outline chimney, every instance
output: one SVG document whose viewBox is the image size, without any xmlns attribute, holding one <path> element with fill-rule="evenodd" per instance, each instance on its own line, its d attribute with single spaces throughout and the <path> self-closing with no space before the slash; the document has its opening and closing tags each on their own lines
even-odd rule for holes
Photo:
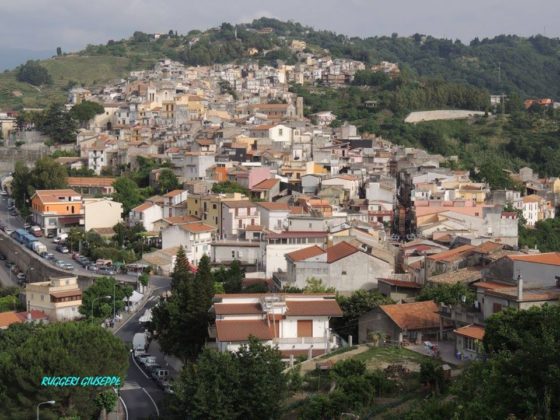
<svg viewBox="0 0 560 420">
<path fill-rule="evenodd" d="M 521 301 L 523 298 L 523 280 L 520 273 L 518 275 L 517 293 L 517 297 L 518 301 Z"/>
</svg>

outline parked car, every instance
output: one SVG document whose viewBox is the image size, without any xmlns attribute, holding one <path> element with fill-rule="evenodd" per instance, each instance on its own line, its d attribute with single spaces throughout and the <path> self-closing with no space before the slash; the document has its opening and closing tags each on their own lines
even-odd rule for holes
<svg viewBox="0 0 560 420">
<path fill-rule="evenodd" d="M 55 263 L 56 266 L 60 268 L 64 269 L 64 267 L 66 263 L 62 260 L 56 260 Z"/>
<path fill-rule="evenodd" d="M 18 217 L 18 214 L 16 210 L 13 210 L 9 212 L 10 216 L 16 217 L 17 215 Z"/>
<path fill-rule="evenodd" d="M 79 264 L 84 268 L 88 267 L 88 266 L 93 263 L 87 258 L 83 258 L 78 261 Z"/>
<path fill-rule="evenodd" d="M 16 277 L 17 277 L 17 279 L 21 281 L 25 281 L 26 279 L 26 274 L 21 272 L 19 273 L 18 273 Z"/>
<path fill-rule="evenodd" d="M 48 232 L 47 234 L 47 238 L 51 239 L 54 238 L 55 238 L 56 234 L 53 232 Z"/>
<path fill-rule="evenodd" d="M 0 193 L 1 196 L 7 196 L 8 194 L 5 190 L 1 190 Z"/>
<path fill-rule="evenodd" d="M 100 274 L 102 274 L 111 276 L 116 274 L 116 271 L 110 267 L 102 266 L 98 268 L 99 275 Z"/>
<path fill-rule="evenodd" d="M 63 267 L 62 268 L 68 271 L 73 271 L 74 269 L 75 268 L 73 264 L 69 263 L 65 263 Z"/>
<path fill-rule="evenodd" d="M 28 223 L 24 223 L 24 229 L 29 231 L 29 230 L 31 227 L 32 226 Z"/>
<path fill-rule="evenodd" d="M 4 231 L 7 235 L 11 235 L 14 231 L 13 230 L 9 228 L 5 228 Z"/>
<path fill-rule="evenodd" d="M 85 267 L 87 269 L 85 270 L 96 272 L 100 271 L 99 270 L 99 268 L 94 264 L 90 264 Z"/>
<path fill-rule="evenodd" d="M 76 261 L 78 261 L 81 256 L 78 252 L 73 252 L 72 255 L 72 259 Z"/>
<path fill-rule="evenodd" d="M 63 244 L 59 244 L 56 246 L 56 250 L 59 252 L 64 254 L 69 253 L 69 252 L 68 248 L 64 245 Z"/>
</svg>

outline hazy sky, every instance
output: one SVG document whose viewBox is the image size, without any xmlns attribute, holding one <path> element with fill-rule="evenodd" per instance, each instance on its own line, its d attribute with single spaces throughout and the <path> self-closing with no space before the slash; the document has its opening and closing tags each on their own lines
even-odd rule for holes
<svg viewBox="0 0 560 420">
<path fill-rule="evenodd" d="M 524 35 L 543 34 L 550 36 L 560 36 L 560 0 L 384 0 L 207 0 L 203 1 L 175 0 L 0 0 L 0 48 L 14 48 L 30 50 L 54 50 L 59 45 L 66 51 L 81 49 L 89 43 L 104 43 L 110 39 L 118 39 L 130 36 L 135 29 L 150 32 L 166 32 L 170 29 L 185 33 L 192 29 L 205 29 L 225 21 L 233 23 L 246 22 L 258 17 L 265 16 L 297 21 L 321 29 L 327 29 L 350 35 L 389 35 L 394 32 L 404 35 L 423 33 L 438 37 L 457 38 L 468 41 L 476 36 L 483 37 L 504 33 Z"/>
</svg>

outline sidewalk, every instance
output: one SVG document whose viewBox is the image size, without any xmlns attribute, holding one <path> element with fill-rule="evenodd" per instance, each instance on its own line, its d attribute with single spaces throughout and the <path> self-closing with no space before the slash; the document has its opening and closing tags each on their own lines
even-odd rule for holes
<svg viewBox="0 0 560 420">
<path fill-rule="evenodd" d="M 128 320 L 134 316 L 143 309 L 145 305 L 148 301 L 152 294 L 153 288 L 149 284 L 145 291 L 143 298 L 139 302 L 135 310 L 131 311 L 130 312 L 126 311 L 122 313 L 122 319 L 115 322 L 113 326 L 106 329 L 115 334 L 119 328 L 128 322 Z"/>
</svg>

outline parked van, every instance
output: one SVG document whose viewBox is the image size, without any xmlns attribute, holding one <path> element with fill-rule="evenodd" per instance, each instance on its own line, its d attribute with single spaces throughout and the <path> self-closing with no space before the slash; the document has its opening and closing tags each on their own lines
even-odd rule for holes
<svg viewBox="0 0 560 420">
<path fill-rule="evenodd" d="M 58 243 L 63 242 L 68 238 L 68 234 L 64 233 L 61 233 L 53 239 L 53 243 Z"/>
<path fill-rule="evenodd" d="M 43 236 L 43 232 L 41 228 L 38 226 L 32 226 L 30 229 L 30 233 L 31 233 L 36 237 L 41 237 Z"/>
</svg>

